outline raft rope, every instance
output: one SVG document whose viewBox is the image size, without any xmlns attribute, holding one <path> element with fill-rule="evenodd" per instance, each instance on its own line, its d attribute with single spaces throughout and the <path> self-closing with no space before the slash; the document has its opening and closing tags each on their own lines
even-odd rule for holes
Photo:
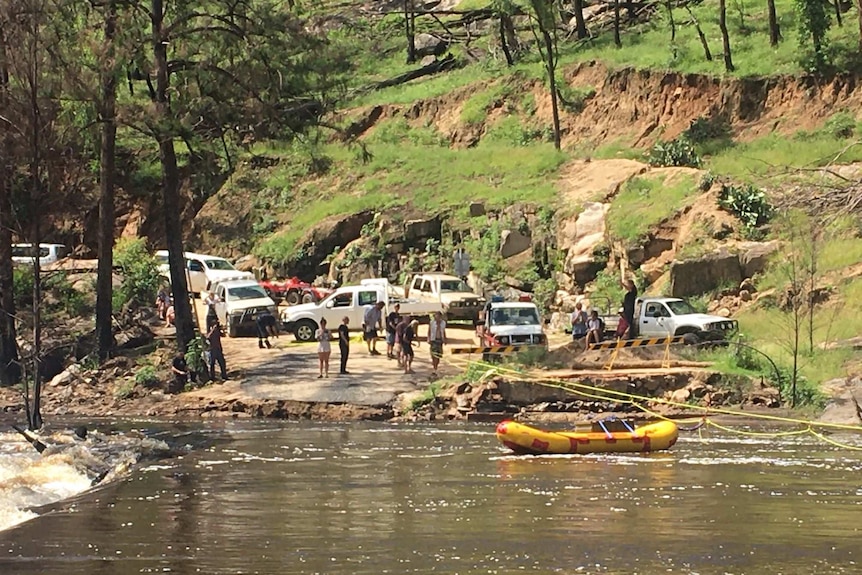
<svg viewBox="0 0 862 575">
<path fill-rule="evenodd" d="M 725 432 L 754 437 L 775 438 L 809 434 L 825 442 L 845 449 L 862 451 L 862 446 L 854 445 L 834 440 L 817 431 L 818 428 L 862 433 L 862 425 L 855 425 L 814 421 L 782 416 L 758 413 L 750 413 L 729 409 L 694 405 L 656 397 L 648 397 L 611 389 L 601 388 L 580 382 L 536 375 L 500 365 L 465 358 L 455 361 L 444 357 L 445 361 L 454 367 L 465 370 L 477 365 L 484 370 L 481 379 L 484 380 L 496 374 L 517 376 L 518 380 L 564 390 L 577 395 L 592 399 L 630 405 L 658 419 L 674 421 L 681 431 L 697 431 L 700 435 L 705 426 L 714 427 Z M 789 431 L 761 432 L 736 429 L 716 423 L 709 415 L 724 415 L 742 418 L 800 425 L 805 428 Z M 705 412 L 701 417 L 684 420 L 674 420 L 647 408 L 642 403 L 657 404 Z M 696 422 L 694 426 L 688 428 L 679 426 L 679 423 Z"/>
</svg>

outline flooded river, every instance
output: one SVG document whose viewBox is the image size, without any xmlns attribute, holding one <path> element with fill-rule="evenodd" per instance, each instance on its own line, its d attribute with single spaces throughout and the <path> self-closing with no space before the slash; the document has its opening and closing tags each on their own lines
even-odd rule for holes
<svg viewBox="0 0 862 575">
<path fill-rule="evenodd" d="M 183 457 L 146 464 L 120 481 L 72 499 L 0 533 L 0 574 L 15 574 L 266 573 L 338 574 L 429 573 L 462 574 L 552 573 L 796 575 L 830 573 L 862 573 L 862 454 L 807 436 L 770 439 L 728 434 L 683 434 L 672 451 L 647 455 L 510 457 L 496 442 L 493 425 L 430 425 L 273 423 L 221 423 L 195 429 L 138 423 L 140 429 L 194 448 Z M 862 438 L 841 438 L 862 446 Z"/>
</svg>

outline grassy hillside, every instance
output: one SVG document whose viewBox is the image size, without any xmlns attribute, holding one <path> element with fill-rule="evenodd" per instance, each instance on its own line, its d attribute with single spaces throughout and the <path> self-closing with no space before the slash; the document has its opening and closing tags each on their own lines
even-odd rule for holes
<svg viewBox="0 0 862 575">
<path fill-rule="evenodd" d="M 450 49 L 469 64 L 460 69 L 381 90 L 357 91 L 339 120 L 343 125 L 366 114 L 371 106 L 385 106 L 385 114 L 352 145 L 320 139 L 318 143 L 286 146 L 275 143 L 255 143 L 248 156 L 268 159 L 261 165 L 246 162 L 219 194 L 252 198 L 244 208 L 253 232 L 241 244 L 269 262 L 289 265 L 303 257 L 302 240 L 325 217 L 371 210 L 387 212 L 394 220 L 441 214 L 457 225 L 466 225 L 469 202 L 481 202 L 490 208 L 503 208 L 516 202 L 527 202 L 561 214 L 579 209 L 562 200 L 559 181 L 565 167 L 576 159 L 629 158 L 645 161 L 652 143 L 663 138 L 661 125 L 641 146 L 632 146 L 627 125 L 609 126 L 600 142 L 573 143 L 560 152 L 549 143 L 551 138 L 543 69 L 536 52 L 525 52 L 516 66 L 506 67 L 492 34 L 474 41 L 471 58 L 461 44 Z M 790 207 L 801 190 L 817 190 L 828 179 L 818 168 L 862 161 L 862 147 L 856 143 L 862 127 L 850 105 L 815 123 L 808 117 L 804 131 L 794 124 L 764 125 L 732 118 L 697 117 L 686 132 L 710 180 L 739 184 L 749 183 L 765 190 L 776 205 Z M 675 8 L 676 39 L 670 43 L 667 12 L 659 9 L 650 20 L 625 29 L 622 49 L 615 48 L 607 31 L 588 42 L 561 42 L 560 78 L 567 78 L 579 63 L 597 59 L 609 67 L 630 67 L 724 76 L 715 2 L 709 0 L 691 8 L 707 35 L 715 60 L 706 62 L 689 13 Z M 818 280 L 830 293 L 814 312 L 814 350 L 803 346 L 802 374 L 814 382 L 859 371 L 858 353 L 845 350 L 821 350 L 820 343 L 852 337 L 862 331 L 862 319 L 846 311 L 862 306 L 862 281 L 847 271 L 862 258 L 857 214 L 828 223 L 818 248 Z M 732 4 L 728 16 L 737 77 L 804 73 L 807 57 L 797 41 L 794 2 L 778 0 L 777 4 L 784 39 L 776 49 L 769 47 L 765 21 L 766 3 L 744 0 Z M 693 176 L 671 181 L 646 177 L 633 179 L 616 194 L 608 222 L 610 240 L 633 244 L 658 224 L 672 217 L 701 193 L 702 182 Z M 416 67 L 405 64 L 398 16 L 357 18 L 354 36 L 339 37 L 343 42 L 366 41 L 351 85 L 354 90 Z M 738 318 L 745 338 L 785 367 L 790 365 L 787 316 L 774 296 L 744 308 Z M 600 110 L 617 95 L 596 93 L 592 87 L 563 82 L 562 94 L 573 106 L 563 110 L 564 124 L 572 125 L 584 109 Z M 833 26 L 829 34 L 831 59 L 838 68 L 855 68 L 857 35 L 852 9 L 843 27 Z M 789 282 L 778 265 L 756 280 L 759 291 L 780 294 Z M 782 226 L 776 223 L 751 234 L 756 239 L 783 238 Z M 419 19 L 419 29 L 439 29 L 434 22 Z M 794 97 L 805 98 L 805 83 L 801 82 Z M 655 94 L 638 94 L 648 107 Z M 476 7 L 482 4 L 471 0 L 460 7 Z M 476 261 L 477 268 L 500 270 Z M 532 36 L 522 28 L 522 38 L 528 42 Z M 827 185 L 845 185 L 833 177 Z"/>
</svg>

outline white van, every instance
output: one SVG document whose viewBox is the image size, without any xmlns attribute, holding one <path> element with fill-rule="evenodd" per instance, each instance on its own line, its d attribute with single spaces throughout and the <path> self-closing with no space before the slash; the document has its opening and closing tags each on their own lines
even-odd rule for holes
<svg viewBox="0 0 862 575">
<path fill-rule="evenodd" d="M 250 272 L 243 272 L 238 270 L 227 260 L 220 257 L 189 252 L 184 253 L 186 264 L 189 291 L 195 294 L 210 290 L 210 284 L 231 279 L 254 279 L 254 275 Z M 170 275 L 167 250 L 158 250 L 154 255 L 157 261 L 159 270 L 162 275 L 169 279 Z"/>
<path fill-rule="evenodd" d="M 68 256 L 70 251 L 67 247 L 61 244 L 50 244 L 40 243 L 37 251 L 33 244 L 29 243 L 12 244 L 12 262 L 18 264 L 28 264 L 33 265 L 36 257 L 38 256 L 40 266 L 52 263 Z"/>
</svg>

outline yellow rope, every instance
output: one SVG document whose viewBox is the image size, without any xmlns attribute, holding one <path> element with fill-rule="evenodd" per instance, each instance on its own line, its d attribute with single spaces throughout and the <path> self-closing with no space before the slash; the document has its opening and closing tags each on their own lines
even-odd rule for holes
<svg viewBox="0 0 862 575">
<path fill-rule="evenodd" d="M 808 428 L 790 431 L 774 432 L 764 432 L 748 431 L 730 428 L 719 424 L 712 420 L 708 419 L 707 421 L 708 425 L 715 427 L 723 431 L 754 437 L 771 437 L 769 438 L 788 436 L 807 434 L 811 430 Z"/>
<path fill-rule="evenodd" d="M 825 428 L 856 432 L 862 432 L 862 426 L 856 425 L 813 421 L 781 416 L 758 413 L 749 413 L 723 408 L 698 406 L 661 398 L 642 396 L 610 389 L 601 388 L 575 381 L 567 381 L 549 377 L 538 377 L 533 374 L 525 373 L 500 365 L 471 360 L 465 357 L 462 366 L 479 365 L 502 375 L 516 376 L 519 380 L 563 390 L 593 399 L 610 401 L 632 405 L 661 419 L 670 419 L 642 406 L 640 402 L 664 405 L 705 412 L 704 418 L 709 415 L 723 415 L 787 423 L 806 426 L 806 429 L 787 432 L 750 432 L 737 430 L 719 425 L 710 419 L 709 424 L 725 431 L 744 435 L 778 437 L 810 432 L 824 441 L 852 449 L 862 449 L 862 447 L 842 444 L 826 438 L 820 434 L 814 432 L 813 428 Z M 453 361 L 447 359 L 447 363 L 454 365 Z M 485 372 L 483 379 L 488 376 L 490 372 Z"/>
</svg>

